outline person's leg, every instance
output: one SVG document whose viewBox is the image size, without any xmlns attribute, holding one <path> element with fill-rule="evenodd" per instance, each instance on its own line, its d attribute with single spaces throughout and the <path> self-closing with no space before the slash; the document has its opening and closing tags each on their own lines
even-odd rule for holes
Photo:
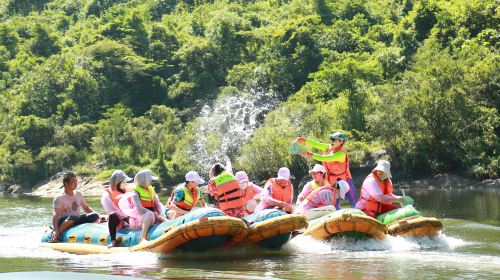
<svg viewBox="0 0 500 280">
<path fill-rule="evenodd" d="M 348 184 L 350 189 L 349 190 L 346 194 L 346 196 L 348 199 L 351 206 L 351 208 L 355 208 L 358 198 L 356 193 L 356 189 L 354 184 L 352 178 L 349 178 L 347 181 Z"/>
<path fill-rule="evenodd" d="M 155 217 L 153 212 L 147 212 L 144 216 L 142 223 L 141 238 L 141 243 L 143 240 L 147 241 L 147 235 L 149 230 L 151 226 L 154 222 L 155 221 Z"/>
<path fill-rule="evenodd" d="M 76 224 L 79 218 L 80 217 L 72 216 L 64 216 L 66 217 L 61 217 L 58 222 L 58 229 L 56 233 L 55 231 L 55 237 L 50 240 L 54 242 L 58 241 L 62 241 L 61 237 L 63 232 L 70 228 Z"/>
<path fill-rule="evenodd" d="M 108 218 L 108 227 L 110 235 L 111 245 L 111 247 L 113 247 L 117 245 L 116 238 L 116 232 L 117 228 L 121 221 L 117 213 L 111 213 Z"/>
<path fill-rule="evenodd" d="M 92 212 L 93 213 L 84 214 L 80 215 L 79 219 L 78 224 L 87 223 L 94 223 L 100 220 L 100 217 L 98 213 Z"/>
<path fill-rule="evenodd" d="M 335 202 L 335 208 L 338 210 L 340 210 L 340 199 L 338 196 Z"/>
</svg>

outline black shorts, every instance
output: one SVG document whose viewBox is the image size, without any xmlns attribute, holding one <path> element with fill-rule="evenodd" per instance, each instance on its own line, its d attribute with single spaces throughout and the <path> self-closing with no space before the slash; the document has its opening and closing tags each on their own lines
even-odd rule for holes
<svg viewBox="0 0 500 280">
<path fill-rule="evenodd" d="M 74 225 L 77 225 L 85 223 L 92 223 L 96 222 L 99 218 L 99 214 L 92 212 L 94 213 L 83 214 L 79 216 L 75 216 L 71 215 L 67 216 L 62 216 L 58 221 L 58 226 L 60 226 L 66 221 L 70 220 L 74 222 Z"/>
</svg>

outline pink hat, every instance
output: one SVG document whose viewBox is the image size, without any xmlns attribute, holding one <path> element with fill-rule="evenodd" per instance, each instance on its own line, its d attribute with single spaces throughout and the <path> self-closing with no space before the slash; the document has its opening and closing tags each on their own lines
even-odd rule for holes
<svg viewBox="0 0 500 280">
<path fill-rule="evenodd" d="M 313 173 L 318 172 L 326 173 L 326 170 L 324 166 L 319 164 L 315 164 L 313 168 L 314 169 L 309 170 L 309 173 Z"/>
<path fill-rule="evenodd" d="M 235 176 L 239 183 L 248 182 L 249 180 L 247 173 L 244 171 L 240 171 L 236 173 Z"/>
</svg>

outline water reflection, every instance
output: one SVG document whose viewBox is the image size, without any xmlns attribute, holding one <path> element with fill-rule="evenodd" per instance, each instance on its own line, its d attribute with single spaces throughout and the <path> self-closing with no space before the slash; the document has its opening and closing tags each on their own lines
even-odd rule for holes
<svg viewBox="0 0 500 280">
<path fill-rule="evenodd" d="M 414 189 L 406 190 L 406 194 L 412 196 L 415 200 L 415 207 L 419 210 L 424 210 L 425 215 L 435 216 L 439 218 L 449 218 L 464 219 L 493 225 L 500 226 L 500 189 L 423 189 Z"/>
</svg>

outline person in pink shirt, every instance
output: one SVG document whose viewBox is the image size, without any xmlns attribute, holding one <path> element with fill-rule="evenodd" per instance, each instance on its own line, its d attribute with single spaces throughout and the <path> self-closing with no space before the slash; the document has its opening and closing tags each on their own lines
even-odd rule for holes
<svg viewBox="0 0 500 280">
<path fill-rule="evenodd" d="M 310 209 L 320 209 L 324 208 L 330 210 L 334 210 L 337 198 L 345 199 L 345 195 L 349 190 L 349 186 L 347 182 L 341 180 L 336 183 L 335 187 L 329 186 L 322 186 L 308 194 L 296 208 L 294 213 L 299 213 L 303 214 L 307 213 Z"/>
<path fill-rule="evenodd" d="M 265 209 L 275 208 L 280 209 L 286 212 L 291 213 L 293 210 L 293 206 L 291 205 L 293 198 L 293 186 L 290 180 L 290 171 L 287 167 L 283 167 L 279 169 L 277 178 L 272 178 L 267 181 L 261 194 L 261 200 L 260 204 L 256 207 L 255 212 Z"/>
<path fill-rule="evenodd" d="M 368 215 L 374 218 L 379 215 L 399 208 L 391 203 L 395 202 L 402 205 L 404 200 L 403 196 L 397 196 L 393 194 L 393 187 L 391 179 L 392 175 L 390 169 L 390 163 L 385 160 L 380 160 L 377 165 L 365 179 L 362 186 L 360 196 L 355 208 L 360 209 Z"/>
<path fill-rule="evenodd" d="M 262 188 L 249 181 L 248 174 L 244 171 L 238 171 L 235 175 L 240 185 L 240 189 L 243 191 L 246 204 L 246 211 L 247 215 L 253 214 L 257 205 L 257 201 L 260 197 L 260 193 L 262 192 Z"/>
<path fill-rule="evenodd" d="M 141 233 L 140 237 L 141 243 L 147 240 L 149 230 L 152 225 L 161 223 L 166 221 L 165 209 L 154 189 L 152 185 L 152 181 L 156 181 L 158 178 L 152 175 L 151 171 L 147 169 L 141 170 L 135 175 L 134 180 L 136 187 L 122 196 L 118 203 L 119 208 L 129 217 L 129 225 L 130 229 L 135 230 L 141 229 Z"/>
<path fill-rule="evenodd" d="M 115 170 L 111 175 L 109 183 L 109 187 L 105 189 L 101 197 L 101 203 L 106 212 L 109 214 L 108 219 L 108 225 L 110 236 L 111 243 L 109 247 L 113 247 L 117 246 L 116 233 L 117 229 L 122 228 L 126 224 L 128 227 L 129 217 L 118 207 L 118 202 L 127 191 L 126 187 L 126 183 L 132 181 L 133 179 L 129 177 L 121 170 Z"/>
<path fill-rule="evenodd" d="M 311 175 L 313 180 L 310 181 L 305 184 L 300 194 L 298 195 L 296 204 L 298 205 L 305 199 L 308 194 L 324 185 L 325 181 L 325 176 L 326 170 L 324 166 L 320 164 L 314 164 L 316 165 L 312 168 L 314 169 L 309 170 L 309 174 Z"/>
<path fill-rule="evenodd" d="M 63 182 L 64 192 L 54 197 L 53 206 L 54 211 L 52 220 L 54 232 L 49 242 L 57 242 L 61 241 L 61 234 L 70 227 L 84 223 L 92 223 L 100 221 L 100 216 L 87 204 L 80 191 L 76 190 L 78 181 L 75 173 L 68 172 L 63 175 Z M 86 214 L 80 214 L 80 207 L 84 210 Z"/>
</svg>

